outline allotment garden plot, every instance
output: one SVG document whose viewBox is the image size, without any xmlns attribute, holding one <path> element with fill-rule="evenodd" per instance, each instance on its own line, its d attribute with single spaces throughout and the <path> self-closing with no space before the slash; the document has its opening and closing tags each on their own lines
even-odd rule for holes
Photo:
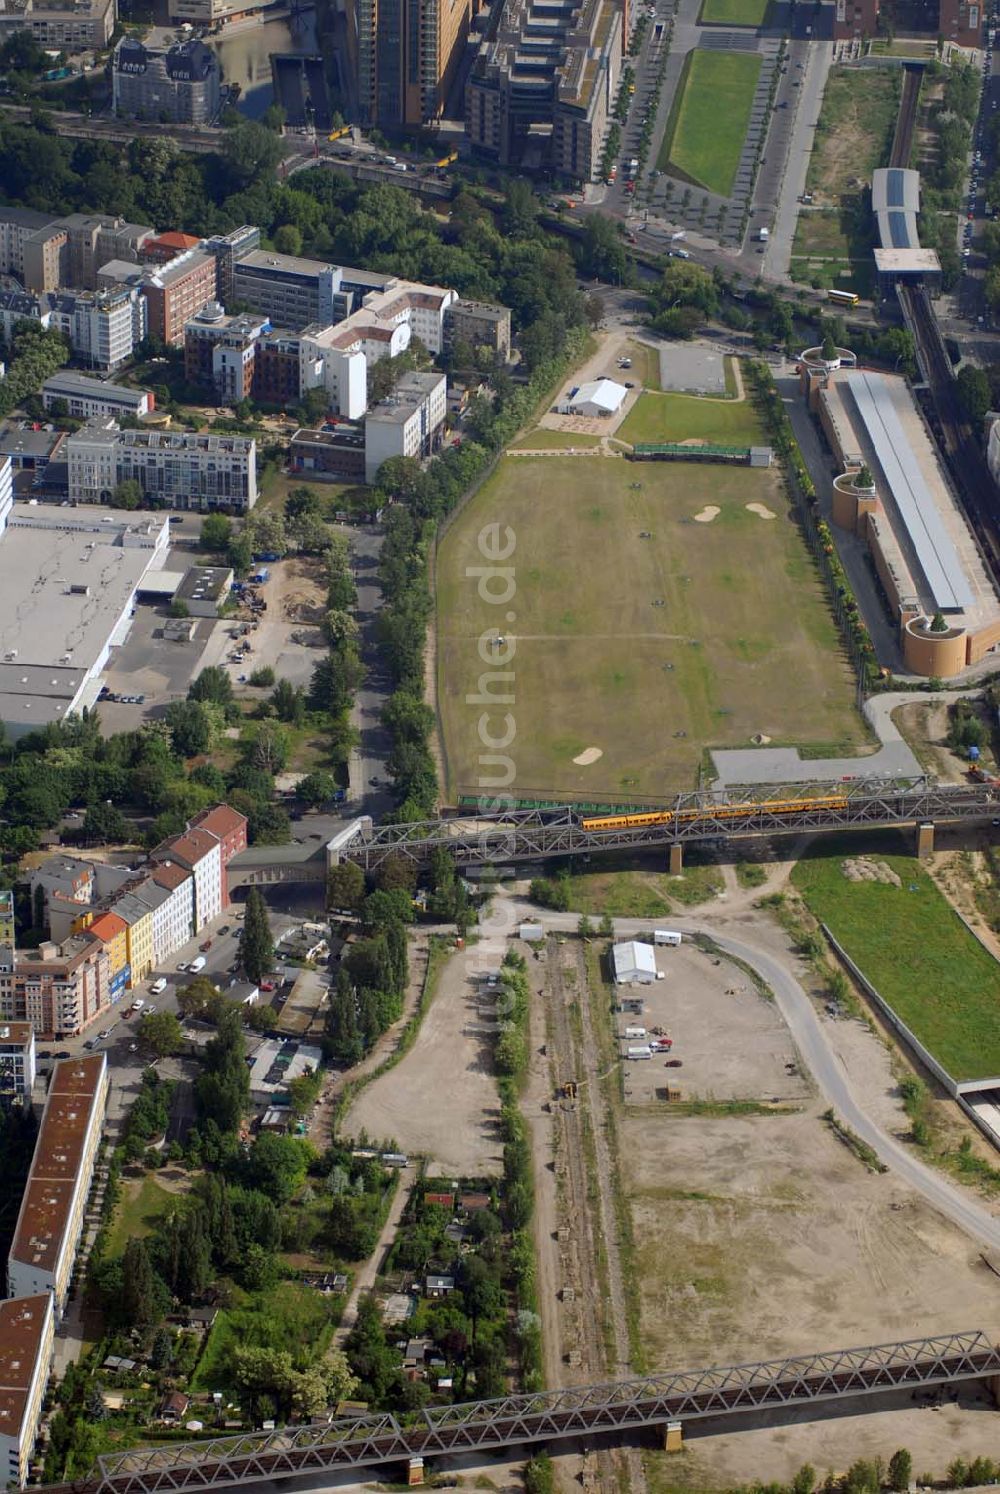
<svg viewBox="0 0 1000 1494">
<path fill-rule="evenodd" d="M 514 763 L 513 793 L 563 793 L 586 797 L 655 796 L 694 785 L 704 747 L 748 744 L 757 732 L 779 742 L 818 746 L 836 740 L 848 748 L 864 739 L 853 705 L 853 685 L 822 588 L 775 470 L 555 456 L 507 458 L 449 528 L 436 556 L 438 697 L 449 794 L 479 792 L 499 769 L 479 760 L 491 754 L 480 735 L 482 676 L 497 673 L 491 696 L 511 694 L 512 702 L 493 706 L 488 728 L 496 742 L 515 732 L 503 752 Z M 501 604 L 484 600 L 471 568 L 484 565 L 481 536 L 492 523 L 511 533 L 514 594 Z M 505 637 L 508 662 L 491 665 L 490 629 Z"/>
</svg>

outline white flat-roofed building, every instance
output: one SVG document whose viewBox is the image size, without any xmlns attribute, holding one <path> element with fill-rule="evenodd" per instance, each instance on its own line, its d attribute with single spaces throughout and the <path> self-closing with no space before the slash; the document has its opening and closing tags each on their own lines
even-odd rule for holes
<svg viewBox="0 0 1000 1494">
<path fill-rule="evenodd" d="M 89 419 L 98 416 L 141 416 L 149 413 L 155 406 L 154 396 L 148 391 L 117 385 L 73 371 L 62 370 L 45 381 L 42 387 L 43 404 L 46 410 L 51 410 L 58 400 L 66 401 L 69 417 Z"/>
<path fill-rule="evenodd" d="M 0 457 L 0 540 L 7 526 L 13 506 L 13 467 L 9 456 L 4 455 Z"/>
<path fill-rule="evenodd" d="M 21 1488 L 26 1484 L 36 1441 L 51 1364 L 54 1339 L 54 1315 L 52 1297 L 47 1292 L 0 1302 L 0 1474 L 6 1488 Z"/>
<path fill-rule="evenodd" d="M 636 983 L 649 984 L 656 980 L 656 960 L 653 946 L 637 941 L 629 941 L 613 947 L 613 958 L 614 980 L 617 985 Z"/>
<path fill-rule="evenodd" d="M 32 1024 L 25 1022 L 12 1022 L 0 1021 L 0 1103 L 18 1105 L 30 1110 L 36 1069 L 35 1033 Z"/>
<path fill-rule="evenodd" d="M 104 1124 L 109 1080 L 104 1053 L 55 1063 L 8 1261 L 7 1275 L 8 1293 L 12 1296 L 51 1295 L 56 1316 L 62 1316 Z"/>
<path fill-rule="evenodd" d="M 392 456 L 408 456 L 419 458 L 430 455 L 438 443 L 447 412 L 447 382 L 443 374 L 431 373 L 404 373 L 390 397 L 369 411 L 365 423 L 365 480 L 372 484 L 381 464 Z"/>
<path fill-rule="evenodd" d="M 0 544 L 0 718 L 14 736 L 45 726 L 96 700 L 98 678 L 113 647 L 125 641 L 141 580 L 170 540 L 167 518 L 137 520 L 118 513 L 105 519 L 47 505 L 16 505 Z"/>
<path fill-rule="evenodd" d="M 119 482 L 137 480 L 146 501 L 182 510 L 248 512 L 256 502 L 256 444 L 254 438 L 147 430 L 120 431 L 114 422 L 98 419 L 72 435 L 66 442 L 70 499 L 83 503 L 107 504 Z"/>
</svg>

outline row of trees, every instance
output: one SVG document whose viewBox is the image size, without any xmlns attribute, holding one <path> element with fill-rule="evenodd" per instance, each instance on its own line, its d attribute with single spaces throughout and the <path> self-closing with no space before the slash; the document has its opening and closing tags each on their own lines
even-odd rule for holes
<svg viewBox="0 0 1000 1494">
<path fill-rule="evenodd" d="M 62 334 L 54 330 L 44 330 L 34 321 L 25 320 L 15 325 L 10 346 L 4 349 L 6 372 L 0 384 L 0 416 L 4 416 L 17 407 L 28 396 L 38 390 L 43 382 L 69 361 L 71 354 L 69 346 Z"/>
</svg>

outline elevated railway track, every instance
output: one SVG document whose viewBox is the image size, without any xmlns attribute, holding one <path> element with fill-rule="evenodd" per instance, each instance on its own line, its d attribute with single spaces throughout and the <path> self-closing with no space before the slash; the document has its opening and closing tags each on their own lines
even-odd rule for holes
<svg viewBox="0 0 1000 1494">
<path fill-rule="evenodd" d="M 992 1378 L 1000 1374 L 1000 1353 L 981 1331 L 971 1331 L 909 1341 L 535 1393 L 426 1409 L 404 1424 L 386 1412 L 321 1424 L 101 1454 L 92 1475 L 77 1482 L 45 1486 L 40 1494 L 177 1494 L 397 1462 L 459 1454 L 500 1452 L 512 1447 L 613 1434 L 624 1436 L 665 1429 L 667 1424 L 855 1400 L 889 1393 Z"/>
<path fill-rule="evenodd" d="M 447 849 L 460 867 L 601 852 L 627 852 L 753 837 L 866 830 L 924 824 L 982 823 L 1000 817 L 1000 787 L 987 784 L 938 786 L 924 780 L 859 782 L 747 790 L 741 795 L 731 790 L 725 798 L 703 791 L 680 795 L 662 807 L 595 815 L 582 814 L 574 807 L 528 809 L 409 824 L 373 827 L 361 820 L 357 834 L 338 849 L 335 858 L 354 861 L 373 871 L 388 854 L 400 854 L 420 864 L 428 863 L 435 848 Z"/>
</svg>

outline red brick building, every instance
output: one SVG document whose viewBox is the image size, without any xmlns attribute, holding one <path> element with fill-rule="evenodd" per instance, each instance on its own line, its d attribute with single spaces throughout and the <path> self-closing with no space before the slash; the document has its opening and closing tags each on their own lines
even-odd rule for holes
<svg viewBox="0 0 1000 1494">
<path fill-rule="evenodd" d="M 221 849 L 222 905 L 227 906 L 229 902 L 227 870 L 230 859 L 247 847 L 247 818 L 226 804 L 221 804 L 212 808 L 204 810 L 191 821 L 189 832 L 197 829 L 210 832 L 219 840 Z"/>
</svg>

